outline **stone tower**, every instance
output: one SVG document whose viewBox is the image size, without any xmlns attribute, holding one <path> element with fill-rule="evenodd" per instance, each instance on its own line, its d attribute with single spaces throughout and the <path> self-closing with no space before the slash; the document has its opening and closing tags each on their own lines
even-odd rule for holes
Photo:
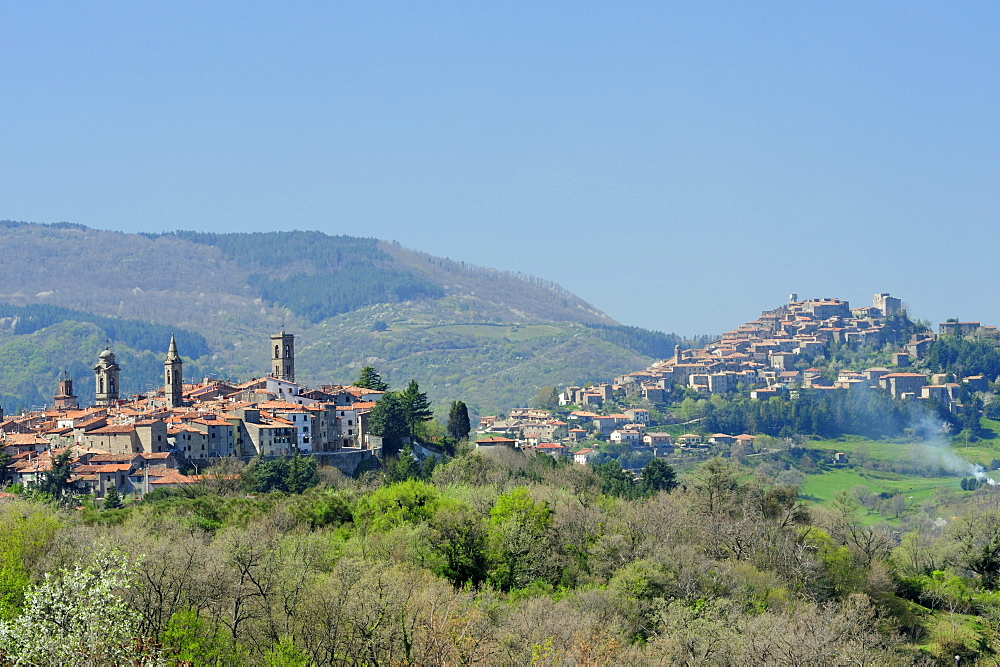
<svg viewBox="0 0 1000 667">
<path fill-rule="evenodd" d="M 73 393 L 73 381 L 66 371 L 62 371 L 58 378 L 58 393 L 54 398 L 56 410 L 65 410 L 76 409 L 79 407 L 77 398 Z"/>
<path fill-rule="evenodd" d="M 168 404 L 171 407 L 181 407 L 183 396 L 183 384 L 182 361 L 178 353 L 174 336 L 171 335 L 167 356 L 164 362 L 164 394 Z"/>
<path fill-rule="evenodd" d="M 119 399 L 119 376 L 121 368 L 116 362 L 114 353 L 107 347 L 99 356 L 99 362 L 94 368 L 96 385 L 95 398 L 95 404 L 99 406 L 108 406 Z"/>
<path fill-rule="evenodd" d="M 272 354 L 271 368 L 273 377 L 291 382 L 294 382 L 294 335 L 285 333 L 283 330 L 278 334 L 270 336 Z"/>
</svg>

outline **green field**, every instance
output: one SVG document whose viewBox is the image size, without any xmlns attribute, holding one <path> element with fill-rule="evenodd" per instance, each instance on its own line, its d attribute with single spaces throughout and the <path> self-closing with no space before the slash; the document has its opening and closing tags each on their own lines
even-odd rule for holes
<svg viewBox="0 0 1000 667">
<path fill-rule="evenodd" d="M 930 461 L 940 462 L 947 451 L 967 461 L 988 467 L 993 460 L 1000 459 L 1000 436 L 968 443 L 956 438 L 943 438 L 937 442 L 929 442 L 921 440 L 871 440 L 858 436 L 845 436 L 837 439 L 811 439 L 804 445 L 810 449 L 823 450 L 831 455 L 837 452 L 847 453 L 850 462 L 860 464 L 866 459 L 874 462 L 889 463 L 900 460 L 911 461 L 916 457 L 922 457 Z M 1000 433 L 1000 422 L 982 419 L 984 428 L 992 434 Z"/>
<path fill-rule="evenodd" d="M 873 493 L 902 493 L 906 495 L 908 505 L 914 505 L 930 498 L 939 487 L 947 487 L 958 489 L 960 476 L 936 477 L 924 477 L 877 471 L 866 471 L 859 468 L 837 468 L 822 473 L 807 475 L 801 489 L 803 499 L 822 504 L 828 501 L 841 491 L 845 490 L 849 491 L 859 485 L 868 487 Z"/>
</svg>

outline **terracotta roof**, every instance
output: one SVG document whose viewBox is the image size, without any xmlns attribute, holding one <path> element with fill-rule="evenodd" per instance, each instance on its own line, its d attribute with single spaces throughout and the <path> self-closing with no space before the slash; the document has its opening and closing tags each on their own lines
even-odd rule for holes
<svg viewBox="0 0 1000 667">
<path fill-rule="evenodd" d="M 123 425 L 110 425 L 89 431 L 89 435 L 118 434 L 123 434 L 135 432 L 135 424 L 125 424 Z"/>
</svg>

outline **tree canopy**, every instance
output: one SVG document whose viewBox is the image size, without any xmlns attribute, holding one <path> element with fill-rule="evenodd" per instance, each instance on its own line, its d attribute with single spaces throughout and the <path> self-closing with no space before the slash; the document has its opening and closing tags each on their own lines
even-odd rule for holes
<svg viewBox="0 0 1000 667">
<path fill-rule="evenodd" d="M 382 448 L 383 456 L 394 456 L 399 453 L 409 433 L 409 426 L 406 407 L 397 392 L 388 392 L 381 397 L 369 414 L 369 427 L 372 433 L 382 437 Z"/>
<path fill-rule="evenodd" d="M 457 440 L 462 440 L 466 439 L 471 431 L 471 426 L 467 405 L 462 401 L 453 401 L 450 406 L 448 419 L 446 429 L 448 436 Z"/>
<path fill-rule="evenodd" d="M 354 382 L 354 386 L 361 388 L 369 389 L 379 391 L 388 391 L 389 385 L 383 381 L 377 370 L 371 366 L 366 366 L 361 369 L 358 379 Z"/>
<path fill-rule="evenodd" d="M 420 391 L 419 384 L 415 379 L 411 379 L 406 388 L 399 396 L 405 412 L 408 431 L 411 436 L 416 436 L 419 428 L 422 423 L 433 418 L 433 411 L 426 393 Z"/>
</svg>

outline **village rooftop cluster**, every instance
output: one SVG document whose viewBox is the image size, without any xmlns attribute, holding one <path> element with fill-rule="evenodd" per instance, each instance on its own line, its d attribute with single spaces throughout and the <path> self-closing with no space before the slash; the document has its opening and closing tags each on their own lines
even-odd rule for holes
<svg viewBox="0 0 1000 667">
<path fill-rule="evenodd" d="M 381 438 L 368 433 L 366 417 L 384 392 L 351 386 L 327 385 L 312 390 L 294 382 L 294 335 L 283 332 L 270 337 L 271 375 L 241 383 L 212 380 L 191 384 L 183 382 L 183 364 L 172 336 L 164 365 L 164 388 L 150 395 L 123 398 L 118 395 L 120 368 L 111 349 L 104 349 L 94 367 L 96 405 L 80 408 L 70 376 L 60 375 L 53 408 L 5 418 L 0 410 L 0 444 L 14 459 L 7 476 L 15 483 L 27 486 L 38 482 L 40 474 L 50 470 L 56 457 L 68 448 L 73 453 L 71 481 L 79 491 L 102 497 L 112 485 L 121 493 L 143 494 L 153 489 L 194 483 L 200 478 L 179 473 L 182 463 L 205 464 L 221 457 L 285 456 L 299 454 L 321 454 L 331 463 L 354 469 L 360 461 L 381 455 Z"/>
<path fill-rule="evenodd" d="M 639 405 L 662 406 L 686 393 L 703 396 L 746 391 L 753 400 L 788 395 L 800 388 L 834 391 L 860 387 L 884 390 L 897 399 L 937 401 L 956 411 L 962 383 L 974 391 L 987 391 L 989 382 L 984 376 L 963 377 L 960 382 L 947 382 L 946 374 L 926 374 L 906 371 L 914 363 L 924 358 L 937 335 L 998 339 L 997 327 L 974 322 L 947 321 L 939 325 L 939 335 L 928 331 L 912 334 L 902 341 L 892 323 L 906 316 L 901 300 L 886 293 L 875 294 L 871 306 L 851 308 L 848 302 L 837 298 L 801 300 L 793 293 L 787 303 L 727 333 L 704 348 L 684 350 L 677 346 L 671 358 L 655 362 L 645 370 L 617 376 L 613 381 L 585 386 L 567 386 L 558 394 L 559 405 L 572 410 L 561 417 L 548 410 L 515 409 L 507 418 L 482 417 L 478 447 L 505 446 L 548 453 L 556 457 L 573 456 L 575 461 L 583 464 L 599 454 L 597 448 L 579 445 L 582 441 L 595 440 L 626 444 L 634 451 L 660 457 L 669 457 L 677 451 L 704 454 L 710 448 L 723 450 L 736 444 L 753 445 L 755 435 L 718 433 L 705 436 L 690 432 L 676 437 L 654 428 L 677 422 L 668 411 L 659 423 L 650 422 L 650 411 Z M 880 348 L 888 344 L 899 347 L 891 356 L 891 367 L 871 367 L 860 371 L 840 370 L 834 378 L 817 367 L 800 368 L 826 354 L 834 346 Z M 609 414 L 607 409 L 631 402 L 633 407 Z"/>
</svg>

